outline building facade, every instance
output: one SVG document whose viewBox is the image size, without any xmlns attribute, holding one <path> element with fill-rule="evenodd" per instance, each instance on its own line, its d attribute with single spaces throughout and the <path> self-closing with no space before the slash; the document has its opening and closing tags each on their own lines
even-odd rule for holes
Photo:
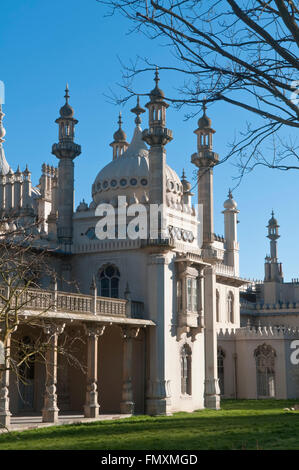
<svg viewBox="0 0 299 470">
<path fill-rule="evenodd" d="M 92 186 L 92 199 L 89 204 L 83 200 L 74 211 L 74 163 L 81 153 L 81 146 L 75 143 L 75 128 L 78 122 L 70 105 L 68 86 L 58 120 L 58 142 L 51 148 L 58 161 L 57 168 L 44 164 L 38 186 L 32 186 L 30 169 L 12 171 L 4 155 L 4 112 L 0 111 L 0 183 L 1 233 L 2 239 L 14 228 L 11 216 L 17 217 L 19 223 L 35 222 L 36 246 L 55 254 L 55 267 L 57 278 L 53 285 L 41 279 L 41 289 L 26 301 L 23 311 L 23 318 L 38 317 L 39 323 L 33 326 L 21 320 L 12 336 L 33 344 L 40 335 L 48 339 L 49 347 L 44 361 L 34 361 L 23 371 L 27 379 L 24 385 L 7 369 L 2 377 L 0 400 L 0 418 L 2 424 L 9 425 L 11 414 L 28 413 L 41 413 L 45 422 L 56 422 L 59 412 L 79 412 L 94 419 L 101 413 L 147 413 L 153 415 L 170 414 L 176 411 L 191 411 L 205 407 L 216 409 L 220 408 L 220 396 L 253 397 L 244 367 L 254 375 L 252 363 L 246 365 L 242 350 L 250 343 L 250 358 L 269 357 L 268 389 L 281 380 L 276 373 L 278 359 L 286 341 L 281 332 L 274 331 L 270 341 L 264 330 L 254 332 L 253 327 L 240 327 L 239 289 L 246 283 L 239 275 L 239 246 L 237 236 L 237 205 L 230 191 L 224 206 L 224 237 L 215 235 L 213 217 L 213 172 L 219 158 L 213 149 L 213 128 L 205 108 L 196 128 L 196 150 L 190 158 L 198 173 L 198 210 L 192 204 L 191 186 L 183 172 L 181 179 L 168 164 L 172 158 L 166 156 L 167 143 L 173 139 L 172 131 L 166 127 L 167 104 L 156 70 L 154 87 L 147 102 L 148 128 L 141 130 L 141 116 L 145 111 L 138 102 L 132 110 L 136 126 L 130 144 L 123 129 L 121 115 L 112 142 L 112 160 L 97 175 Z M 84 367 L 75 367 L 58 354 L 60 344 L 71 341 L 75 338 L 81 338 L 73 354 Z M 112 207 L 118 222 L 116 232 L 100 239 L 98 227 L 110 231 L 107 215 Z M 273 247 L 273 259 L 267 273 L 279 282 L 281 272 L 278 264 L 274 265 L 275 251 Z M 160 209 L 152 232 L 151 228 L 151 210 L 155 205 Z M 136 209 L 138 205 L 148 223 L 136 222 Z M 284 384 L 276 397 L 286 395 Z M 124 203 L 126 219 L 119 204 L 120 198 Z"/>
</svg>

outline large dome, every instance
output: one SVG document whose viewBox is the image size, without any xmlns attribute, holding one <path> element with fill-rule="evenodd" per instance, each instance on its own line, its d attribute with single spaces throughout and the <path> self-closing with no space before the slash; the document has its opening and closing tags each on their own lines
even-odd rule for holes
<svg viewBox="0 0 299 470">
<path fill-rule="evenodd" d="M 101 202 L 114 203 L 118 195 L 123 195 L 128 196 L 128 203 L 140 202 L 144 203 L 148 201 L 149 185 L 149 170 L 148 149 L 145 143 L 142 139 L 142 131 L 139 125 L 135 129 L 132 141 L 128 148 L 122 155 L 105 166 L 98 174 L 92 186 L 92 194 L 93 200 L 97 205 Z M 182 192 L 182 184 L 176 172 L 167 165 L 166 168 L 166 179 L 167 191 L 176 194 L 180 199 Z"/>
</svg>

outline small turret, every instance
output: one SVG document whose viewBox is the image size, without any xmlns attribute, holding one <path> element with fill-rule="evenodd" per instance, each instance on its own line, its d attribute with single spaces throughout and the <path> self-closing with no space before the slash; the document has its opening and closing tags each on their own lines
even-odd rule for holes
<svg viewBox="0 0 299 470">
<path fill-rule="evenodd" d="M 228 199 L 223 203 L 224 209 L 223 213 L 224 215 L 225 239 L 225 264 L 234 268 L 235 275 L 239 276 L 239 244 L 237 240 L 237 214 L 240 212 L 237 209 L 237 204 L 233 197 L 231 190 L 229 190 Z"/>
<path fill-rule="evenodd" d="M 114 160 L 120 157 L 125 151 L 128 147 L 129 145 L 127 141 L 127 137 L 125 133 L 122 128 L 122 119 L 121 112 L 119 112 L 119 117 L 118 122 L 119 126 L 118 130 L 114 133 L 113 137 L 113 141 L 110 145 L 113 149 L 113 160 Z"/>
<path fill-rule="evenodd" d="M 65 103 L 60 110 L 60 117 L 55 121 L 59 126 L 59 143 L 52 145 L 52 153 L 59 159 L 58 172 L 58 201 L 57 206 L 58 210 L 57 231 L 57 236 L 60 243 L 68 244 L 72 243 L 72 227 L 73 223 L 72 219 L 74 210 L 74 165 L 73 161 L 81 152 L 81 148 L 79 144 L 74 143 L 75 126 L 78 122 L 74 117 L 74 110 L 69 104 L 69 90 L 67 84 L 65 92 Z"/>
<path fill-rule="evenodd" d="M 213 151 L 213 146 L 212 137 L 215 131 L 212 127 L 211 119 L 206 116 L 206 103 L 203 101 L 203 115 L 198 121 L 198 127 L 194 132 L 197 136 L 197 152 L 191 155 L 191 162 L 198 167 L 198 203 L 203 207 L 203 248 L 211 249 L 214 239 L 213 205 L 213 167 L 219 162 L 219 155 Z"/>
<path fill-rule="evenodd" d="M 282 282 L 283 280 L 282 264 L 278 262 L 277 243 L 278 238 L 280 238 L 279 231 L 279 226 L 277 220 L 274 216 L 274 212 L 272 209 L 271 217 L 268 222 L 267 228 L 268 230 L 267 238 L 271 239 L 270 240 L 270 257 L 268 254 L 265 259 L 265 281 L 273 281 Z"/>
</svg>

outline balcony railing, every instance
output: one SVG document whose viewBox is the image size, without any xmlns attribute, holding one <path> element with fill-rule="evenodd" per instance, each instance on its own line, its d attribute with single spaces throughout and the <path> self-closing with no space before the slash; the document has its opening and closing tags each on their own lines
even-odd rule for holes
<svg viewBox="0 0 299 470">
<path fill-rule="evenodd" d="M 29 310 L 27 309 L 55 312 L 64 312 L 90 314 L 119 316 L 123 317 L 142 318 L 144 311 L 144 304 L 140 302 L 129 301 L 125 299 L 110 298 L 79 294 L 56 291 L 50 291 L 38 289 L 27 289 L 23 291 L 20 288 L 15 290 L 9 295 L 5 288 L 1 287 L 0 292 L 5 298 L 10 298 L 10 305 L 12 309 L 16 309 Z M 3 305 L 4 301 L 0 299 L 0 304 Z"/>
</svg>

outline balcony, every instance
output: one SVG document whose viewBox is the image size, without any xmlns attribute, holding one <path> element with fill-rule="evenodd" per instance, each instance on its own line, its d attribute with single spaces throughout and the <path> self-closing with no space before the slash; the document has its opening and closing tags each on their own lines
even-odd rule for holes
<svg viewBox="0 0 299 470">
<path fill-rule="evenodd" d="M 87 295 L 57 291 L 50 291 L 39 289 L 16 289 L 8 296 L 5 288 L 1 287 L 0 292 L 5 298 L 10 297 L 11 310 L 33 310 L 45 312 L 49 312 L 99 315 L 136 318 L 143 318 L 144 312 L 144 304 L 141 302 L 130 301 L 123 299 L 100 297 L 95 297 L 91 295 Z M 4 303 L 1 299 L 0 305 Z"/>
</svg>

